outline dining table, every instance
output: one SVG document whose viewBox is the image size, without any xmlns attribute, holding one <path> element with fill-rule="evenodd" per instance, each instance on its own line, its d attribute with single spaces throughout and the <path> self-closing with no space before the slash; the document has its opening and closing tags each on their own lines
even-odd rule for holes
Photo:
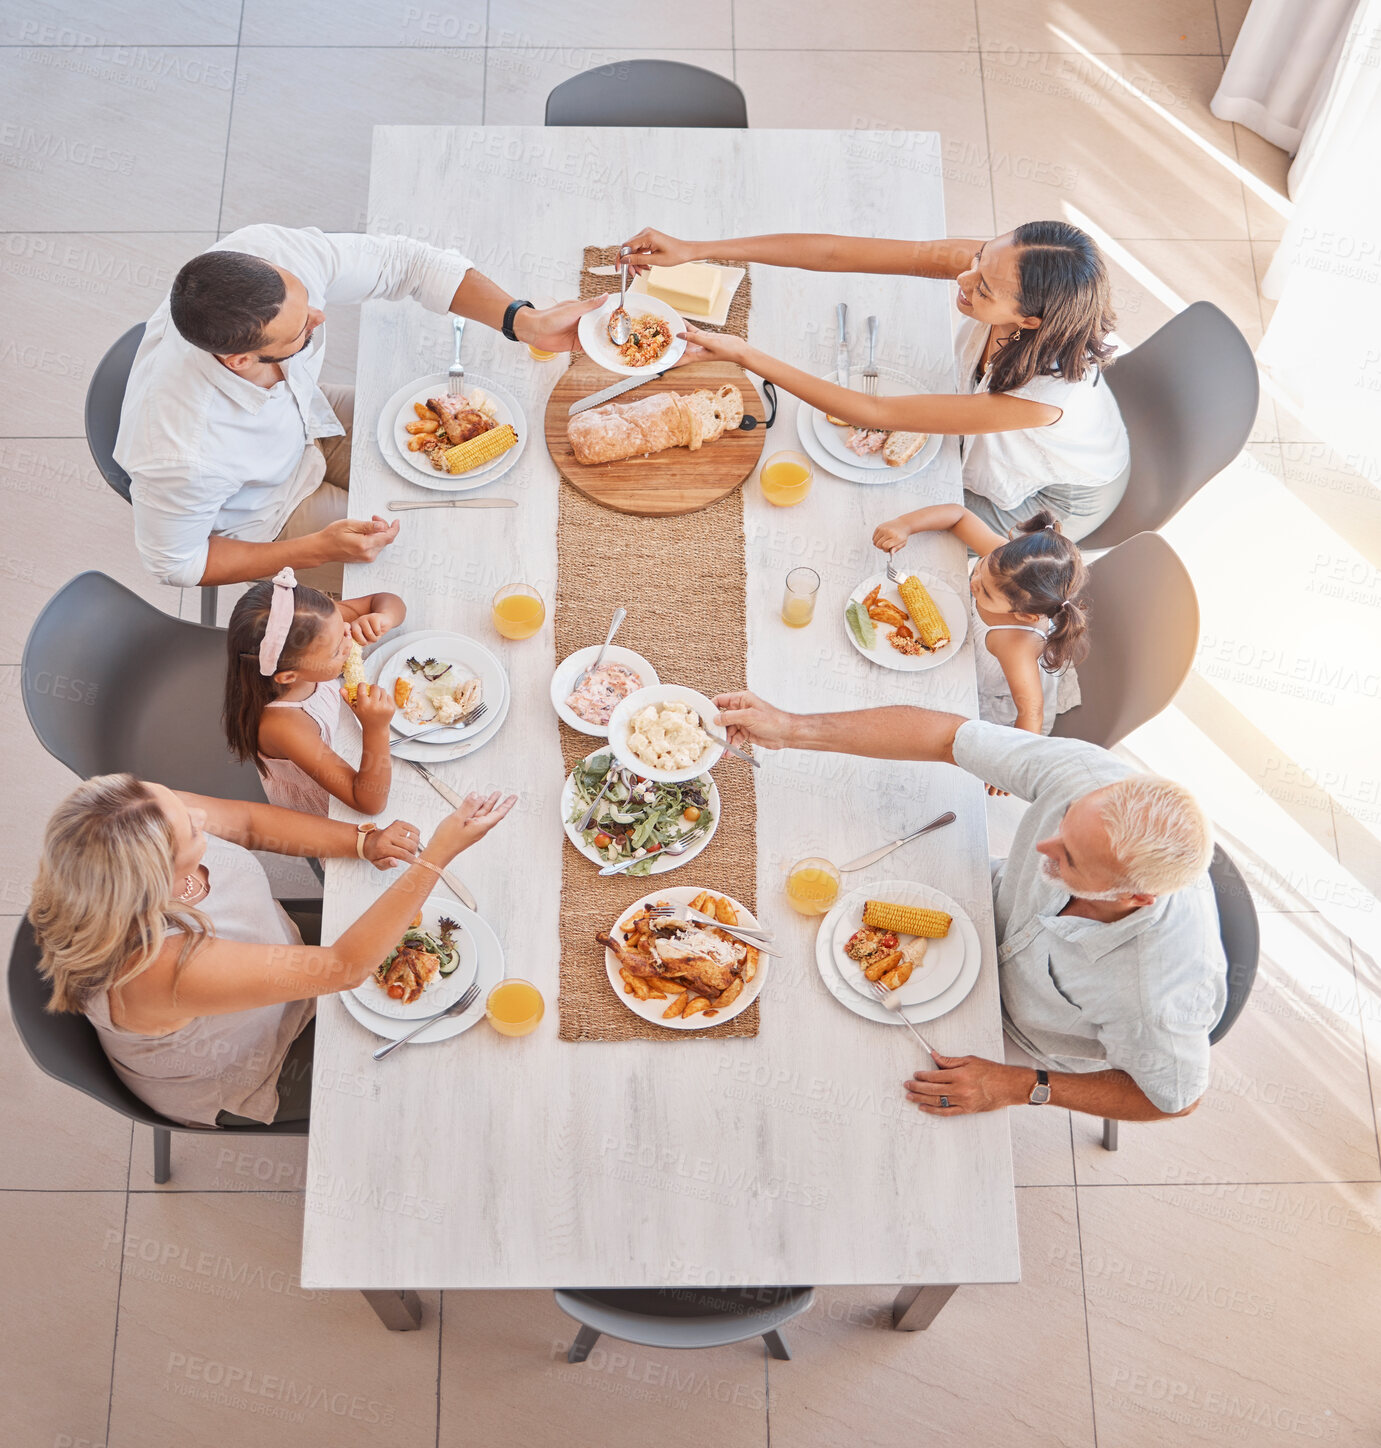
<svg viewBox="0 0 1381 1448">
<path fill-rule="evenodd" d="M 1020 1280 L 1012 1154 L 1007 1111 L 934 1117 L 909 1105 L 902 1082 L 931 1063 L 909 1030 L 852 1014 L 828 990 L 814 955 L 818 919 L 795 914 L 783 890 L 792 862 L 812 856 L 843 864 L 952 810 L 956 821 L 843 878 L 845 890 L 898 878 L 936 887 L 961 905 L 979 934 L 982 967 L 967 997 L 921 1030 L 940 1053 L 1003 1059 L 984 784 L 955 766 L 792 751 L 758 751 L 756 916 L 776 942 L 753 1036 L 589 1041 L 558 1038 L 564 766 L 552 700 L 560 477 L 542 438 L 543 409 L 570 356 L 542 359 L 475 322 L 464 333 L 466 375 L 495 382 L 520 402 L 529 440 L 513 468 L 469 497 L 515 499 L 516 508 L 389 512 L 390 503 L 438 499 L 388 466 L 375 428 L 385 402 L 410 380 L 445 371 L 451 359 L 451 322 L 410 302 L 369 301 L 360 319 L 349 515 L 403 520 L 398 538 L 372 563 L 346 567 L 345 596 L 392 590 L 407 602 L 406 628 L 456 632 L 483 642 L 507 670 L 512 704 L 493 741 L 432 771 L 455 791 L 516 792 L 512 815 L 452 865 L 501 943 L 506 972 L 537 985 L 547 1010 L 533 1034 L 505 1037 L 483 1020 L 451 1039 L 371 1056 L 380 1041 L 331 996 L 318 1004 L 300 1281 L 310 1289 L 360 1289 L 390 1329 L 418 1326 L 421 1290 L 847 1285 L 895 1286 L 894 1327 L 926 1328 L 957 1286 Z M 945 236 L 941 137 L 930 132 L 487 126 L 376 126 L 366 229 L 456 248 L 514 297 L 574 297 L 585 246 L 615 246 L 647 224 L 688 239 L 802 231 L 924 239 Z M 773 704 L 804 713 L 907 703 L 975 716 L 978 696 L 970 637 L 937 668 L 909 673 L 869 663 L 849 641 L 843 612 L 851 589 L 886 562 L 870 543 L 876 524 L 921 505 L 961 499 L 960 440 L 947 437 L 933 463 L 907 479 L 860 485 L 817 468 L 809 495 L 793 508 L 769 505 L 754 472 L 743 485 L 748 686 Z M 925 278 L 815 272 L 753 264 L 749 335 L 754 345 L 823 376 L 837 357 L 836 304 L 847 303 L 854 370 L 863 365 L 865 318 L 879 318 L 878 360 L 920 390 L 954 390 L 954 286 Z M 363 861 L 326 862 L 322 938 L 335 939 L 391 882 Z M 546 625 L 526 640 L 500 639 L 491 625 L 491 595 L 521 580 L 546 603 Z M 899 558 L 965 595 L 967 553 L 950 533 L 916 535 Z M 398 763 L 384 820 L 401 816 L 428 834 L 450 807 L 412 768 Z M 791 629 L 780 618 L 785 575 L 803 565 L 821 575 L 814 621 Z M 799 450 L 796 400 L 784 393 L 763 454 Z M 670 604 L 696 629 L 694 570 Z M 665 881 L 715 889 L 691 860 Z M 664 682 L 677 682 L 677 658 L 652 659 Z M 615 580 L 638 559 L 609 559 Z M 573 854 L 565 869 L 596 870 Z M 334 801 L 334 818 L 361 819 Z"/>
</svg>

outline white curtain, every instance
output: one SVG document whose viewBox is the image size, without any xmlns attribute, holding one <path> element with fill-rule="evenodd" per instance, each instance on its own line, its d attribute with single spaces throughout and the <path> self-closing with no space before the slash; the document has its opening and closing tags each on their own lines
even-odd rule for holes
<svg viewBox="0 0 1381 1448">
<path fill-rule="evenodd" d="M 1256 356 L 1276 396 L 1326 443 L 1356 458 L 1361 471 L 1381 480 L 1381 0 L 1359 0 L 1325 92 L 1315 106 L 1291 171 L 1293 214 L 1262 286 L 1263 294 L 1280 299 Z"/>
</svg>

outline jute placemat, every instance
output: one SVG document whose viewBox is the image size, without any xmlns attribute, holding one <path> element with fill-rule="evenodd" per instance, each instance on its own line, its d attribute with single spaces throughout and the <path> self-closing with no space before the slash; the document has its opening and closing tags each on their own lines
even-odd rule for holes
<svg viewBox="0 0 1381 1448">
<path fill-rule="evenodd" d="M 687 685 L 710 696 L 746 686 L 746 566 L 741 489 L 698 513 L 650 519 L 604 509 L 564 482 L 560 486 L 558 525 L 558 581 L 554 623 L 557 660 L 604 637 L 615 606 L 629 610 L 618 641 L 649 659 L 663 680 Z M 714 889 L 756 909 L 756 804 L 752 769 L 728 757 L 713 772 L 720 797 L 720 826 L 708 847 L 691 863 L 661 878 L 599 877 L 595 867 L 565 842 L 560 914 L 560 1038 L 567 1041 L 685 1040 L 687 1034 L 650 1025 L 628 1010 L 611 991 L 596 933 L 607 929 L 633 901 L 658 887 L 684 884 Z M 617 289 L 617 278 L 590 276 L 588 267 L 613 263 L 618 248 L 585 248 L 580 291 L 582 298 Z M 733 1020 L 693 1033 L 696 1037 L 755 1036 L 760 1012 L 756 1001 Z M 598 740 L 559 725 L 566 769 L 601 746 Z M 730 307 L 724 330 L 746 336 L 751 282 L 746 276 Z"/>
</svg>

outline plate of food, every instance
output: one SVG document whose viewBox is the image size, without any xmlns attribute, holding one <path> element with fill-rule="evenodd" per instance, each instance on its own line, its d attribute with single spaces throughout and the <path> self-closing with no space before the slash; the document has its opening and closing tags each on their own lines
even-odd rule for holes
<svg viewBox="0 0 1381 1448">
<path fill-rule="evenodd" d="M 718 827 L 721 796 L 708 773 L 678 784 L 649 781 L 616 762 L 607 747 L 588 755 L 568 776 L 561 798 L 563 826 L 574 848 L 600 867 L 619 863 L 641 854 L 642 860 L 625 871 L 628 876 L 662 875 L 692 860 L 708 845 Z M 600 797 L 589 826 L 582 832 L 575 828 L 596 798 Z M 682 853 L 668 854 L 665 849 L 693 834 L 697 837 Z M 611 768 L 615 776 L 604 789 Z"/>
<path fill-rule="evenodd" d="M 958 978 L 965 964 L 967 933 L 953 927 L 953 921 L 965 913 L 950 897 L 928 886 L 912 885 L 905 891 L 907 903 L 889 898 L 876 885 L 854 891 L 843 900 L 832 940 L 834 964 L 846 981 L 868 999 L 876 999 L 867 984 L 877 980 L 903 1005 L 922 1004 L 945 992 Z"/>
<path fill-rule="evenodd" d="M 491 483 L 515 465 L 525 446 L 528 431 L 521 407 L 514 395 L 488 379 L 467 373 L 464 393 L 453 397 L 448 391 L 448 374 L 440 373 L 408 383 L 392 396 L 381 411 L 378 424 L 378 443 L 385 460 L 402 476 L 421 486 L 446 491 L 464 491 Z M 463 445 L 469 451 L 460 455 L 452 450 Z M 468 455 L 475 455 L 467 468 Z"/>
<path fill-rule="evenodd" d="M 364 1005 L 377 1014 L 400 1020 L 416 1020 L 446 1008 L 461 996 L 475 978 L 479 960 L 474 940 L 450 911 L 445 900 L 429 899 L 395 946 L 376 969 L 371 978 L 351 993 Z"/>
<path fill-rule="evenodd" d="M 506 673 L 496 657 L 480 643 L 463 635 L 437 632 L 411 635 L 381 663 L 376 685 L 392 695 L 396 708 L 391 724 L 400 734 L 417 735 L 441 725 L 455 725 L 426 736 L 429 743 L 448 744 L 470 739 L 484 729 L 503 702 L 508 690 Z M 481 704 L 487 705 L 484 715 L 467 726 L 459 722 Z"/>
<path fill-rule="evenodd" d="M 644 896 L 628 907 L 609 931 L 597 934 L 596 940 L 605 946 L 605 963 L 610 985 L 626 1006 L 643 1020 L 673 1030 L 690 1031 L 708 1028 L 736 1017 L 758 997 L 766 979 L 769 957 L 716 927 L 649 915 L 650 906 L 681 903 L 724 922 L 759 930 L 756 917 L 735 899 L 692 886 L 667 888 Z"/>
<path fill-rule="evenodd" d="M 646 659 L 632 650 L 611 644 L 607 647 L 603 664 L 577 687 L 576 681 L 582 672 L 591 666 L 604 645 L 594 645 L 575 651 L 559 664 L 552 678 L 550 694 L 553 706 L 563 722 L 580 733 L 607 738 L 609 720 L 617 704 L 624 698 L 640 689 L 657 685 L 660 681 L 656 671 Z"/>
<path fill-rule="evenodd" d="M 433 908 L 437 923 L 442 914 L 458 923 L 461 934 L 473 945 L 476 964 L 471 978 L 480 988 L 474 1002 L 462 1012 L 438 1021 L 419 1032 L 410 1044 L 426 1044 L 448 1039 L 467 1030 L 484 1018 L 486 996 L 504 976 L 504 954 L 498 938 L 486 921 L 439 888 L 432 895 L 423 911 L 424 927 Z M 364 1027 L 384 1039 L 398 1039 L 415 1028 L 416 1019 L 385 1014 L 364 1002 L 362 989 L 342 992 L 339 998 L 349 1013 Z M 467 987 L 462 985 L 452 998 L 457 1000 Z"/>
<path fill-rule="evenodd" d="M 846 421 L 804 405 L 798 408 L 797 425 L 804 449 L 822 466 L 844 479 L 867 484 L 885 484 L 914 476 L 930 464 L 943 448 L 944 435 L 856 429 Z M 882 395 L 908 395 L 922 391 L 907 375 L 879 365 Z M 835 382 L 838 374 L 830 372 L 822 380 Z"/>
<path fill-rule="evenodd" d="M 586 354 L 604 370 L 625 376 L 641 376 L 663 371 L 679 360 L 686 350 L 686 341 L 678 335 L 685 330 L 685 322 L 673 308 L 658 298 L 647 294 L 625 297 L 625 310 L 632 325 L 629 341 L 620 349 L 610 337 L 612 313 L 618 308 L 618 294 L 612 292 L 601 307 L 582 315 L 578 324 L 578 339 Z"/>
<path fill-rule="evenodd" d="M 939 666 L 957 653 L 966 637 L 968 610 L 958 595 L 929 575 L 907 574 L 899 585 L 891 583 L 884 572 L 868 577 L 853 590 L 845 604 L 844 621 L 849 640 L 864 657 L 881 666 L 902 671 L 921 671 Z"/>
<path fill-rule="evenodd" d="M 725 749 L 709 737 L 702 725 L 713 720 L 718 711 L 712 701 L 698 691 L 679 685 L 660 684 L 633 692 L 618 703 L 609 719 L 608 740 L 618 762 L 647 780 L 670 784 L 691 779 L 711 769 L 721 758 Z"/>
</svg>

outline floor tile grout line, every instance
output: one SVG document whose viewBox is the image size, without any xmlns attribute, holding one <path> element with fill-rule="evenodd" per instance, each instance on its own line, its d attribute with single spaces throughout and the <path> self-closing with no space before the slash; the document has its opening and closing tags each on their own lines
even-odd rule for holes
<svg viewBox="0 0 1381 1448">
<path fill-rule="evenodd" d="M 308 45 L 294 43 L 234 45 L 228 42 L 208 44 L 151 42 L 138 48 L 170 50 L 232 49 L 249 51 L 314 50 L 325 51 L 346 50 L 393 51 L 410 54 L 448 54 L 496 50 L 513 53 L 542 52 L 564 47 L 561 42 L 524 46 L 485 45 L 431 46 L 360 44 Z M 893 47 L 880 44 L 842 49 L 837 46 L 737 46 L 747 54 L 819 54 L 950 55 L 954 56 L 1003 55 L 1004 49 L 998 46 L 986 51 L 974 48 Z M 1140 57 L 1179 59 L 1224 58 L 1221 51 L 1091 51 L 1087 53 L 1099 58 L 1125 61 Z M 600 47 L 602 53 L 622 50 L 633 52 L 649 49 L 677 53 L 733 50 L 734 45 L 648 46 Z M 70 47 L 0 44 L 0 51 L 65 52 L 82 49 L 100 49 L 104 46 Z M 1045 50 L 1028 54 L 1079 57 L 1082 51 Z M 109 42 L 121 46 L 137 44 L 132 42 Z"/>
<path fill-rule="evenodd" d="M 486 47 L 484 53 L 484 61 L 481 78 L 482 83 L 481 106 L 481 125 L 486 124 L 487 102 L 487 82 L 489 66 L 488 57 L 488 48 L 489 31 L 491 15 L 491 0 L 486 0 L 485 13 L 485 33 Z"/>
<path fill-rule="evenodd" d="M 444 1316 L 445 1294 L 444 1290 L 438 1293 L 437 1356 L 436 1387 L 436 1431 L 434 1448 L 440 1448 L 442 1404 L 442 1349 L 444 1326 Z M 488 22 L 486 14 L 486 27 Z"/>
<path fill-rule="evenodd" d="M 1092 1363 L 1092 1350 L 1088 1300 L 1082 1240 L 1082 1227 L 1079 1197 L 1079 1186 L 1077 1180 L 1073 1188 L 1076 1223 L 1076 1244 L 1078 1249 L 1081 1281 L 1081 1296 L 1084 1314 L 1091 1422 L 1094 1448 L 1097 1448 L 1098 1437 L 1097 1422 L 1097 1406 Z M 1073 1150 L 1073 1119 L 1072 1114 L 1070 1119 L 1071 1145 Z"/>
<path fill-rule="evenodd" d="M 1374 1134 L 1376 1138 L 1378 1166 L 1381 1167 L 1381 1122 L 1376 1109 L 1376 1098 L 1372 1078 L 1370 1053 L 1368 1049 L 1366 1027 L 1362 1009 L 1362 986 L 1357 967 L 1357 946 L 1349 939 L 1349 951 L 1353 972 L 1355 993 L 1357 1001 L 1359 1033 L 1361 1037 L 1362 1057 L 1366 1075 L 1368 1095 L 1373 1105 L 1372 1113 Z"/>
<path fill-rule="evenodd" d="M 110 1441 L 110 1431 L 113 1412 L 113 1394 L 118 1344 L 119 1318 L 123 1284 L 123 1274 L 124 1258 L 123 1246 L 128 1230 L 129 1204 L 129 1195 L 126 1191 L 120 1240 L 122 1249 L 120 1255 L 120 1268 L 117 1280 L 117 1291 L 112 1335 L 110 1381 L 108 1398 L 106 1427 L 103 1440 L 107 1445 Z"/>
<path fill-rule="evenodd" d="M 975 52 L 979 57 L 978 74 L 984 123 L 984 153 L 987 160 L 988 180 L 988 196 L 990 211 L 990 232 L 995 233 L 996 227 L 996 199 L 992 160 L 991 130 L 988 112 L 986 90 L 986 72 L 982 61 L 981 40 L 981 24 L 978 12 L 978 0 L 973 0 L 972 10 L 974 22 L 974 32 L 980 48 Z"/>
<path fill-rule="evenodd" d="M 1219 48 L 1219 53 L 1226 65 L 1227 54 L 1224 48 L 1222 24 L 1221 23 L 1221 16 L 1219 12 L 1219 0 L 1214 0 L 1214 6 L 1213 4 L 1215 24 L 1218 36 Z"/>
<path fill-rule="evenodd" d="M 233 133 L 233 123 L 238 72 L 241 49 L 240 43 L 243 30 L 244 10 L 245 0 L 241 0 L 240 12 L 238 20 L 234 62 L 228 112 L 225 146 L 216 229 L 217 240 L 221 239 L 224 204 L 230 146 Z"/>
</svg>

